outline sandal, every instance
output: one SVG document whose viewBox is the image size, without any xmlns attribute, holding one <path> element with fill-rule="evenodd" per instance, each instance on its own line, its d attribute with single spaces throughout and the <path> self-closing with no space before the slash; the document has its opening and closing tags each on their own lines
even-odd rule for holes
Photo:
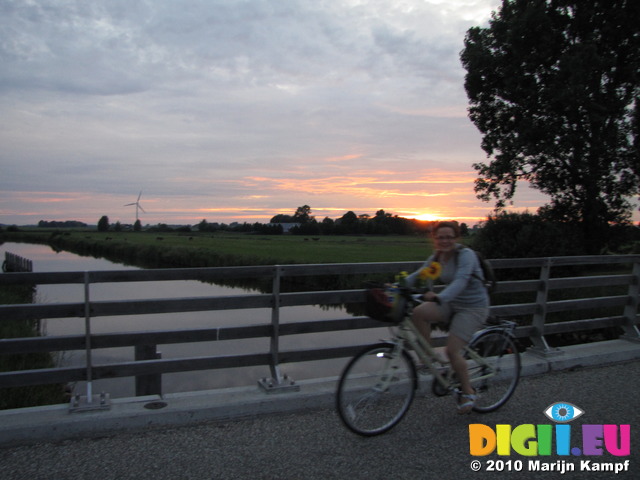
<svg viewBox="0 0 640 480">
<path fill-rule="evenodd" d="M 459 414 L 467 414 L 471 412 L 474 406 L 477 399 L 477 394 L 464 394 L 460 393 L 458 396 L 458 404 L 457 406 Z"/>
</svg>

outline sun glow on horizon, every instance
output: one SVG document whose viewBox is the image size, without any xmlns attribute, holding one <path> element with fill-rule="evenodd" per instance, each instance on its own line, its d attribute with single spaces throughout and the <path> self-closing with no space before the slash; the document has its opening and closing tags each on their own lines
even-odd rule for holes
<svg viewBox="0 0 640 480">
<path fill-rule="evenodd" d="M 405 217 L 423 221 L 438 221 L 445 220 L 446 218 L 435 214 L 425 213 L 421 214 L 409 216 Z"/>
</svg>

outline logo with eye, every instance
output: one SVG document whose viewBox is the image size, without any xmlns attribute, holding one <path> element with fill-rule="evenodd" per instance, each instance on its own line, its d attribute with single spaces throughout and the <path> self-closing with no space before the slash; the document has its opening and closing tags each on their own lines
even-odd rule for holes
<svg viewBox="0 0 640 480">
<path fill-rule="evenodd" d="M 567 402 L 559 402 L 552 404 L 544 410 L 544 414 L 550 419 L 558 423 L 567 423 L 572 421 L 584 414 L 584 411 L 575 405 Z"/>
</svg>

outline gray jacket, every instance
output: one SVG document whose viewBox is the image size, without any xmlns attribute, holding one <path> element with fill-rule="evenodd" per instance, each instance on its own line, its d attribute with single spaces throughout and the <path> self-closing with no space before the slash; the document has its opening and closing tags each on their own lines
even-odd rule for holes
<svg viewBox="0 0 640 480">
<path fill-rule="evenodd" d="M 484 276 L 478 259 L 474 251 L 458 244 L 454 255 L 450 261 L 445 264 L 438 280 L 447 286 L 438 294 L 441 302 L 467 308 L 484 307 L 489 307 L 489 297 L 483 282 Z M 406 282 L 408 286 L 414 286 L 422 269 L 429 266 L 437 258 L 434 252 L 419 269 L 408 276 Z"/>
</svg>

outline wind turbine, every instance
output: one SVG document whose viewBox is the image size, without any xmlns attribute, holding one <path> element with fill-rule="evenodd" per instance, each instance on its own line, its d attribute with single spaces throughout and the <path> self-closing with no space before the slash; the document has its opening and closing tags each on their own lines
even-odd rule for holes
<svg viewBox="0 0 640 480">
<path fill-rule="evenodd" d="M 135 205 L 136 207 L 136 223 L 138 220 L 139 214 L 139 210 L 141 210 L 145 213 L 147 213 L 140 204 L 140 200 L 142 192 L 141 190 L 140 192 L 136 202 L 135 202 L 123 205 L 126 206 L 130 206 Z"/>
</svg>

